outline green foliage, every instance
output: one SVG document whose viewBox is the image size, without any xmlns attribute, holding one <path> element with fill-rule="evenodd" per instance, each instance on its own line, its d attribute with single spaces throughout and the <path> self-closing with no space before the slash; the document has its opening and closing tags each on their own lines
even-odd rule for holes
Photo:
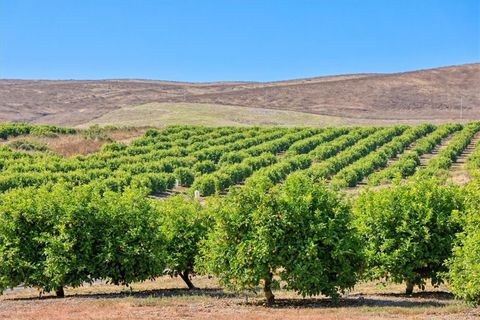
<svg viewBox="0 0 480 320">
<path fill-rule="evenodd" d="M 333 177 L 332 184 L 333 185 L 344 187 L 352 187 L 356 186 L 358 182 L 378 169 L 387 166 L 389 159 L 394 157 L 401 152 L 413 142 L 422 136 L 432 131 L 434 127 L 428 123 L 420 126 L 410 128 L 404 131 L 402 135 L 396 137 L 373 152 L 349 165 L 341 170 Z"/>
<path fill-rule="evenodd" d="M 480 171 L 480 140 L 475 146 L 474 150 L 467 160 L 467 167 L 469 171 L 472 175 L 474 175 Z"/>
<path fill-rule="evenodd" d="M 429 160 L 426 168 L 417 172 L 419 175 L 428 176 L 436 175 L 440 172 L 447 170 L 468 145 L 476 133 L 480 131 L 480 122 L 471 122 L 473 123 L 466 124 L 463 129 L 455 133 L 445 148 L 440 151 L 436 156 Z"/>
<path fill-rule="evenodd" d="M 433 132 L 422 138 L 418 139 L 412 149 L 400 155 L 399 159 L 385 169 L 378 172 L 374 173 L 367 178 L 370 185 L 378 185 L 383 182 L 391 180 L 398 176 L 404 178 L 414 174 L 420 162 L 420 156 L 430 152 L 446 137 L 452 133 L 461 129 L 461 125 L 453 124 L 446 124 L 437 127 Z"/>
<path fill-rule="evenodd" d="M 198 175 L 210 173 L 216 170 L 216 166 L 214 162 L 210 160 L 204 160 L 206 161 L 196 162 L 193 167 L 194 172 Z"/>
<path fill-rule="evenodd" d="M 193 183 L 194 179 L 194 173 L 191 169 L 182 167 L 181 167 L 174 170 L 174 174 L 180 185 L 183 186 L 188 187 Z"/>
<path fill-rule="evenodd" d="M 289 176 L 283 186 L 274 187 L 266 180 L 254 187 L 237 188 L 223 199 L 218 199 L 212 210 L 216 213 L 216 223 L 201 248 L 202 255 L 198 262 L 198 268 L 202 271 L 218 275 L 222 284 L 238 289 L 254 289 L 263 280 L 265 293 L 273 287 L 285 283 L 285 288 L 296 291 L 305 296 L 323 294 L 336 298 L 339 292 L 354 285 L 361 261 L 360 244 L 351 225 L 350 207 L 347 203 L 323 185 L 313 184 L 310 179 L 300 174 Z M 267 300 L 274 298 L 267 294 Z"/>
<path fill-rule="evenodd" d="M 54 126 L 44 125 L 17 124 L 16 124 L 0 124 L 0 139 L 4 139 L 21 135 L 29 135 L 29 134 L 37 136 L 54 136 L 58 134 L 71 134 L 76 133 L 76 129 L 67 128 L 63 128 Z"/>
<path fill-rule="evenodd" d="M 208 175 L 207 175 L 197 179 L 196 178 L 191 188 L 194 192 L 196 190 L 200 192 L 200 194 L 205 195 L 211 195 L 215 193 L 217 181 L 215 177 Z"/>
<path fill-rule="evenodd" d="M 304 139 L 296 142 L 289 147 L 288 152 L 294 154 L 302 154 L 307 153 L 311 151 L 318 146 L 324 143 L 332 140 L 344 134 L 345 134 L 354 129 L 348 128 L 329 128 L 331 129 L 326 129 L 318 134 L 309 138 Z"/>
<path fill-rule="evenodd" d="M 222 157 L 221 157 L 219 162 L 222 164 L 233 164 L 241 162 L 243 160 L 249 156 L 248 153 L 241 151 L 235 151 L 224 154 Z"/>
<path fill-rule="evenodd" d="M 102 146 L 102 150 L 103 152 L 107 152 L 111 151 L 116 152 L 121 151 L 127 149 L 127 145 L 122 143 L 116 142 L 112 143 L 108 143 Z"/>
<path fill-rule="evenodd" d="M 0 291 L 20 285 L 39 287 L 46 291 L 50 291 L 65 285 L 78 286 L 85 282 L 90 282 L 91 262 L 90 255 L 95 235 L 95 220 L 89 211 L 87 205 L 90 195 L 84 190 L 78 190 L 78 193 L 69 193 L 63 186 L 58 186 L 50 190 L 46 187 L 38 189 L 29 188 L 14 190 L 2 195 L 0 199 L 0 262 Z"/>
<path fill-rule="evenodd" d="M 103 194 L 96 192 L 85 186 L 72 189 L 64 185 L 49 187 L 16 189 L 0 195 L 0 291 L 20 285 L 40 288 L 45 291 L 51 291 L 66 286 L 79 286 L 97 279 L 103 279 L 118 284 L 128 284 L 134 281 L 140 281 L 160 275 L 164 268 L 165 255 L 163 234 L 159 228 L 158 213 L 153 209 L 151 200 L 147 199 L 142 191 L 130 189 L 121 194 L 108 191 Z"/>
<path fill-rule="evenodd" d="M 22 139 L 18 140 L 16 140 L 10 143 L 9 146 L 14 149 L 18 150 L 27 151 L 38 151 L 43 152 L 48 150 L 48 148 L 46 144 L 34 141 Z"/>
<path fill-rule="evenodd" d="M 146 173 L 144 174 L 140 174 L 133 177 L 131 182 L 131 186 L 135 188 L 143 188 L 149 190 L 149 193 L 154 194 L 158 194 L 164 192 L 169 189 L 173 188 L 175 184 L 175 176 L 171 174 L 163 173 Z"/>
<path fill-rule="evenodd" d="M 448 262 L 449 271 L 448 276 L 449 284 L 449 288 L 455 296 L 461 298 L 474 305 L 480 305 L 480 180 L 477 179 L 469 184 L 464 190 L 466 195 L 466 206 L 465 213 L 462 217 L 463 231 L 458 234 L 456 244 L 453 250 L 453 256 Z"/>
<path fill-rule="evenodd" d="M 81 135 L 86 139 L 98 141 L 112 141 L 112 139 L 108 136 L 108 132 L 115 128 L 116 127 L 109 126 L 105 127 L 101 127 L 97 125 L 93 125 L 87 129 L 81 131 Z"/>
<path fill-rule="evenodd" d="M 423 288 L 426 279 L 431 279 L 433 286 L 443 282 L 442 273 L 446 271 L 444 263 L 450 256 L 455 235 L 459 230 L 459 225 L 453 217 L 454 211 L 462 209 L 462 200 L 457 186 L 447 185 L 437 179 L 433 178 L 401 184 L 398 180 L 392 187 L 373 191 L 367 190 L 360 195 L 356 202 L 355 211 L 360 232 L 366 245 L 365 254 L 367 260 L 366 277 L 373 279 L 385 278 L 396 283 L 405 281 Z"/>
<path fill-rule="evenodd" d="M 161 275 L 164 269 L 167 254 L 164 250 L 165 240 L 160 228 L 159 215 L 150 199 L 146 198 L 144 192 L 134 189 L 128 189 L 121 194 L 110 191 L 105 192 L 102 197 L 95 199 L 90 210 L 97 215 L 96 228 L 102 233 L 95 240 L 94 247 L 97 252 L 93 258 L 93 265 L 96 271 L 94 278 L 104 279 L 115 284 L 129 284 L 133 282 L 151 279 Z"/>
<path fill-rule="evenodd" d="M 405 131 L 408 128 L 404 126 L 397 126 L 393 127 L 389 127 L 378 130 L 365 138 L 358 140 L 356 144 L 346 143 L 346 145 L 351 147 L 340 152 L 338 152 L 343 146 L 338 149 L 331 150 L 332 154 L 328 153 L 327 155 L 328 159 L 322 162 L 316 163 L 307 170 L 307 174 L 317 181 L 324 179 L 333 175 L 349 165 L 353 162 L 358 160 L 375 150 L 379 147 L 388 142 Z M 356 171 L 351 173 L 347 178 L 357 182 L 359 176 Z M 318 153 L 318 150 L 313 152 Z"/>
</svg>

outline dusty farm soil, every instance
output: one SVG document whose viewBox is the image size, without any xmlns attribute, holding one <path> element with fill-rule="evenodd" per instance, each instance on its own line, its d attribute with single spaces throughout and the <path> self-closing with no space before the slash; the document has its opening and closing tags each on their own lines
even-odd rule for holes
<svg viewBox="0 0 480 320">
<path fill-rule="evenodd" d="M 191 108 L 196 107 L 195 114 L 202 113 L 204 106 L 224 106 L 238 108 L 244 107 L 257 108 L 270 114 L 272 110 L 296 112 L 295 116 L 301 118 L 302 113 L 334 118 L 346 124 L 389 124 L 401 122 L 411 123 L 428 121 L 433 122 L 460 121 L 480 119 L 480 64 L 471 64 L 392 74 L 365 74 L 333 76 L 273 82 L 234 82 L 190 83 L 144 80 L 94 80 L 90 81 L 68 80 L 49 81 L 45 80 L 0 80 L 0 122 L 17 121 L 75 126 L 90 123 L 95 123 L 95 119 L 118 121 L 117 116 L 127 114 L 124 120 L 129 120 L 128 112 L 135 116 L 137 106 L 157 106 L 154 111 L 159 119 L 154 124 L 158 126 L 165 125 L 158 113 L 170 110 L 158 110 L 158 104 L 181 108 L 187 103 Z M 152 126 L 150 117 L 144 116 L 145 121 Z M 463 119 L 460 118 L 460 109 L 463 104 Z M 192 119 L 174 119 L 191 123 Z M 288 121 L 280 117 L 277 121 Z M 323 122 L 320 118 L 319 125 Z"/>
<path fill-rule="evenodd" d="M 66 290 L 66 298 L 58 299 L 48 294 L 40 298 L 36 289 L 27 289 L 4 293 L 0 298 L 0 319 L 280 319 L 284 320 L 297 319 L 479 319 L 480 310 L 469 307 L 461 302 L 453 299 L 445 286 L 439 288 L 427 287 L 425 292 L 416 292 L 411 296 L 402 295 L 403 286 L 399 285 L 384 286 L 376 283 L 363 283 L 343 296 L 337 304 L 324 297 L 304 299 L 291 292 L 276 291 L 277 304 L 271 308 L 264 307 L 262 297 L 251 293 L 242 293 L 238 294 L 221 290 L 214 280 L 205 278 L 193 279 L 200 290 L 187 291 L 180 279 L 165 277 L 158 280 L 135 284 L 131 288 L 117 287 L 100 283 L 80 288 Z"/>
</svg>

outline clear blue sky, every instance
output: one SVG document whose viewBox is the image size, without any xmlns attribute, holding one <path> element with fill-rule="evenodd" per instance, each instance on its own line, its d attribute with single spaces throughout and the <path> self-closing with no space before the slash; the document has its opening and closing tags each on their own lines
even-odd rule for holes
<svg viewBox="0 0 480 320">
<path fill-rule="evenodd" d="M 244 80 L 266 81 L 345 73 L 374 72 L 393 72 L 475 62 L 480 62 L 480 0 L 317 0 L 268 1 L 256 0 L 173 0 L 169 1 L 153 0 L 0 0 L 0 78 L 60 79 L 142 78 L 191 81 Z"/>
</svg>

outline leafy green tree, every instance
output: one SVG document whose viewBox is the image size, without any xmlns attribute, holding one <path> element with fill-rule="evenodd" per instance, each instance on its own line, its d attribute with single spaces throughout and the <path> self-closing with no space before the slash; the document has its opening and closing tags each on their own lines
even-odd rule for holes
<svg viewBox="0 0 480 320">
<path fill-rule="evenodd" d="M 466 198 L 466 207 L 465 214 L 461 217 L 463 221 L 463 232 L 458 234 L 456 244 L 453 250 L 453 257 L 448 261 L 449 273 L 449 289 L 458 297 L 464 299 L 468 302 L 476 305 L 480 305 L 480 214 L 480 179 L 471 183 L 465 188 Z"/>
<path fill-rule="evenodd" d="M 194 174 L 192 170 L 188 168 L 181 167 L 176 169 L 175 168 L 174 174 L 180 185 L 183 186 L 188 187 L 193 183 L 194 179 Z"/>
<path fill-rule="evenodd" d="M 234 289 L 253 289 L 262 282 L 267 304 L 275 302 L 272 288 L 282 285 L 287 289 L 296 291 L 305 296 L 323 294 L 336 298 L 340 292 L 353 286 L 362 261 L 360 245 L 351 223 L 351 216 L 349 204 L 322 184 L 313 184 L 310 179 L 300 174 L 293 174 L 287 178 L 283 186 L 273 186 L 268 178 L 258 179 L 256 185 L 232 190 L 226 197 L 218 199 L 212 210 L 216 212 L 216 220 L 208 237 L 202 244 L 197 266 L 200 271 L 218 275 L 221 283 Z"/>
<path fill-rule="evenodd" d="M 166 245 L 165 250 L 168 255 L 166 265 L 169 275 L 180 276 L 187 285 L 190 290 L 195 288 L 189 277 L 193 274 L 195 258 L 198 257 L 200 242 L 206 235 L 209 224 L 209 219 L 199 202 L 181 195 L 169 197 L 163 201 L 158 201 L 156 206 L 161 218 L 160 224 L 163 232 L 166 238 Z"/>
<path fill-rule="evenodd" d="M 122 193 L 116 193 L 112 191 L 107 191 L 101 196 L 97 195 L 91 206 L 92 211 L 96 216 L 97 230 L 101 230 L 101 233 L 93 244 L 96 251 L 94 256 L 95 278 L 105 279 L 114 284 L 122 284 L 127 285 L 133 282 L 152 279 L 162 274 L 165 268 L 166 254 L 164 248 L 166 242 L 159 223 L 159 214 L 155 209 L 153 200 L 147 198 L 144 189 L 127 189 Z"/>
<path fill-rule="evenodd" d="M 459 229 L 459 225 L 451 214 L 462 208 L 462 202 L 458 187 L 451 185 L 446 185 L 436 178 L 423 180 L 419 179 L 406 183 L 402 183 L 398 180 L 394 182 L 393 186 L 375 191 L 367 190 L 360 195 L 356 202 L 355 211 L 360 232 L 365 243 L 366 269 L 366 277 L 373 279 L 385 278 L 396 283 L 407 282 L 406 294 L 411 294 L 415 285 L 423 289 L 426 279 L 431 279 L 432 285 L 443 283 L 442 272 L 447 271 L 444 263 L 451 255 L 452 247 L 455 236 Z"/>
<path fill-rule="evenodd" d="M 96 279 L 104 279 L 116 284 L 127 284 L 161 275 L 164 269 L 166 256 L 164 249 L 165 243 L 159 224 L 158 213 L 153 207 L 152 200 L 146 198 L 144 190 L 128 189 L 123 193 L 116 193 L 112 191 L 98 192 L 93 188 L 86 186 L 72 188 L 62 184 L 37 188 L 14 189 L 0 195 L 0 291 L 20 285 L 38 287 L 47 292 L 55 290 L 58 296 L 64 296 L 64 286 L 78 286 Z"/>
<path fill-rule="evenodd" d="M 215 193 L 217 180 L 213 175 L 206 175 L 195 179 L 195 180 L 190 189 L 191 189 L 193 193 L 196 189 L 197 190 L 199 191 L 201 195 L 206 196 L 211 195 Z"/>
<path fill-rule="evenodd" d="M 193 169 L 197 174 L 198 175 L 210 173 L 216 170 L 216 166 L 214 162 L 210 160 L 206 160 L 204 161 L 197 162 L 193 165 Z"/>
<path fill-rule="evenodd" d="M 94 216 L 88 210 L 91 195 L 86 188 L 78 188 L 72 193 L 63 185 L 56 185 L 51 189 L 47 187 L 35 188 L 15 189 L 0 196 L 0 291 L 20 285 L 40 287 L 45 291 L 55 290 L 58 296 L 64 296 L 63 286 L 79 286 L 85 282 L 92 281 L 91 273 L 93 244 L 97 228 Z"/>
</svg>

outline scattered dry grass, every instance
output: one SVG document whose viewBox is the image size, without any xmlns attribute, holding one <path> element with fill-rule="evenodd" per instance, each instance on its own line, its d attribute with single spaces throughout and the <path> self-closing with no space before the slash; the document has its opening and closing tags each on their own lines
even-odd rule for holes
<svg viewBox="0 0 480 320">
<path fill-rule="evenodd" d="M 80 135 L 74 135 L 70 136 L 61 136 L 54 138 L 41 138 L 44 139 L 47 145 L 50 150 L 65 157 L 70 157 L 76 155 L 84 155 L 92 153 L 99 151 L 101 147 L 106 141 L 86 139 Z"/>
<path fill-rule="evenodd" d="M 29 135 L 23 136 L 19 136 L 6 140 L 0 141 L 0 144 L 10 144 L 15 141 L 30 141 L 41 144 L 45 144 L 49 150 L 68 158 L 75 155 L 84 155 L 98 152 L 104 144 L 112 141 L 116 141 L 124 143 L 129 143 L 133 140 L 142 136 L 148 128 L 142 127 L 136 128 L 124 127 L 126 128 L 110 129 L 105 132 L 105 139 L 95 139 L 87 138 L 81 133 L 70 135 L 61 135 L 49 137 L 38 137 Z"/>
<path fill-rule="evenodd" d="M 407 296 L 402 294 L 404 287 L 400 285 L 389 285 L 385 286 L 371 282 L 360 284 L 336 303 L 324 297 L 304 299 L 292 292 L 276 291 L 277 304 L 271 308 L 263 307 L 263 296 L 250 293 L 235 294 L 220 289 L 215 279 L 195 278 L 195 284 L 201 289 L 192 291 L 187 290 L 180 279 L 164 277 L 156 280 L 133 284 L 131 288 L 120 287 L 99 283 L 79 288 L 66 290 L 67 297 L 63 299 L 56 299 L 49 294 L 40 299 L 35 289 L 27 289 L 8 293 L 0 298 L 0 319 L 187 319 L 319 319 L 477 319 L 480 315 L 480 310 L 469 307 L 460 301 L 454 300 L 447 290 L 446 286 L 435 288 L 427 286 L 426 291 Z"/>
</svg>

